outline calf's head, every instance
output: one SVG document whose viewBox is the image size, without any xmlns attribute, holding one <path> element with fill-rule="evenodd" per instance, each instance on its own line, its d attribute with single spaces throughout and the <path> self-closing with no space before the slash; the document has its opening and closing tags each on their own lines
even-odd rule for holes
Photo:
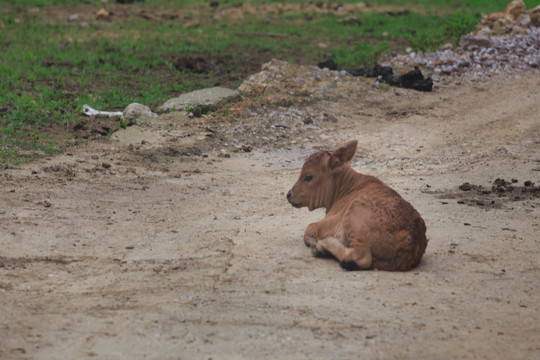
<svg viewBox="0 0 540 360">
<path fill-rule="evenodd" d="M 287 194 L 288 201 L 294 206 L 298 208 L 306 206 L 311 211 L 318 208 L 324 207 L 328 209 L 334 199 L 335 194 L 336 180 L 339 176 L 340 172 L 347 168 L 355 153 L 357 146 L 357 141 L 355 140 L 346 143 L 333 152 L 318 152 L 308 157 L 303 166 L 299 178 L 293 187 Z"/>
</svg>

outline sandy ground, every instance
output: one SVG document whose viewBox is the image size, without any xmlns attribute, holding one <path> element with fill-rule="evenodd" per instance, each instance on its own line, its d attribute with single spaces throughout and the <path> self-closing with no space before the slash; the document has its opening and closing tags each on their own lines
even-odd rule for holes
<svg viewBox="0 0 540 360">
<path fill-rule="evenodd" d="M 223 158 L 204 124 L 171 123 L 171 117 L 115 134 L 111 139 L 82 146 L 55 157 L 0 171 L 0 359 L 465 359 L 540 359 L 540 203 L 537 188 L 540 181 L 540 75 L 537 71 L 475 84 L 460 84 L 426 94 L 404 89 L 374 88 L 371 81 L 357 80 L 359 90 L 340 100 L 320 101 L 310 107 L 331 114 L 336 121 L 314 123 L 304 132 L 290 135 L 279 143 L 257 146 L 250 152 L 234 152 Z M 379 177 L 408 199 L 425 218 L 430 241 L 421 265 L 408 273 L 343 271 L 335 260 L 314 258 L 301 239 L 307 224 L 324 217 L 324 211 L 297 210 L 286 203 L 285 194 L 295 181 L 305 157 L 319 148 L 331 149 L 352 138 L 361 142 L 353 166 L 359 171 Z M 518 181 L 499 192 L 490 192 L 496 178 Z M 469 191 L 458 189 L 468 181 Z M 525 180 L 537 185 L 524 187 Z"/>
</svg>

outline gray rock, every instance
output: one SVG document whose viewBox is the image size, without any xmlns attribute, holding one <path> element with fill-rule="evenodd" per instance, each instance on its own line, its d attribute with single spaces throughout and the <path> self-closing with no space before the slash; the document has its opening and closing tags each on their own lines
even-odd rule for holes
<svg viewBox="0 0 540 360">
<path fill-rule="evenodd" d="M 540 5 L 537 6 L 529 11 L 530 20 L 530 24 L 534 26 L 540 26 Z"/>
<path fill-rule="evenodd" d="M 475 34 L 478 36 L 484 36 L 488 37 L 492 35 L 493 32 L 490 27 L 486 26 L 484 26 Z"/>
<path fill-rule="evenodd" d="M 512 29 L 511 33 L 515 35 L 526 34 L 528 30 L 527 28 L 520 26 L 514 26 Z"/>
<path fill-rule="evenodd" d="M 131 125 L 136 124 L 138 120 L 145 120 L 151 118 L 157 117 L 157 114 L 153 113 L 149 107 L 138 103 L 132 103 L 126 107 L 122 114 L 124 121 Z"/>
<path fill-rule="evenodd" d="M 194 91 L 166 101 L 158 110 L 159 113 L 162 113 L 174 111 L 186 111 L 186 107 L 191 107 L 191 110 L 198 109 L 202 112 L 214 110 L 228 103 L 234 102 L 240 99 L 240 93 L 237 91 L 220 87 L 213 87 Z"/>
<path fill-rule="evenodd" d="M 264 70 L 260 72 L 252 75 L 246 80 L 238 87 L 238 91 L 244 96 L 255 96 L 262 95 L 265 91 L 268 86 L 268 83 L 272 81 L 272 74 L 269 70 Z"/>
<path fill-rule="evenodd" d="M 452 50 L 453 48 L 453 44 L 451 43 L 447 43 L 443 44 L 440 48 L 442 50 Z"/>
<path fill-rule="evenodd" d="M 535 55 L 537 56 L 533 56 L 528 62 L 528 65 L 531 67 L 536 68 L 540 67 L 540 55 Z"/>
<path fill-rule="evenodd" d="M 486 48 L 492 46 L 492 42 L 490 38 L 486 36 L 478 35 L 472 35 L 468 34 L 470 35 L 463 35 L 460 40 L 460 46 L 465 49 L 469 48 L 474 46 L 482 48 L 482 47 Z"/>
</svg>

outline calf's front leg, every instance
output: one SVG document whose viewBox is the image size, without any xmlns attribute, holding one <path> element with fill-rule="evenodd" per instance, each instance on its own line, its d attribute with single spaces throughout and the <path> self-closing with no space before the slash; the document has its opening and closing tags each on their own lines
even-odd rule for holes
<svg viewBox="0 0 540 360">
<path fill-rule="evenodd" d="M 316 245 L 319 241 L 319 229 L 321 225 L 321 221 L 308 225 L 304 234 L 304 242 L 306 246 L 311 247 L 312 251 L 313 251 L 315 256 L 320 256 L 324 257 L 329 255 L 328 251 L 324 250 L 319 250 Z"/>
<path fill-rule="evenodd" d="M 317 243 L 318 241 L 318 230 L 319 224 L 317 223 L 311 223 L 306 229 L 304 235 L 304 242 L 306 246 L 310 247 Z"/>
<path fill-rule="evenodd" d="M 342 217 L 334 215 L 335 216 L 328 216 L 318 222 L 312 223 L 306 228 L 304 235 L 304 239 L 305 245 L 309 247 L 313 247 L 320 240 L 332 235 L 334 233 L 335 229 L 339 227 L 339 223 Z"/>
</svg>

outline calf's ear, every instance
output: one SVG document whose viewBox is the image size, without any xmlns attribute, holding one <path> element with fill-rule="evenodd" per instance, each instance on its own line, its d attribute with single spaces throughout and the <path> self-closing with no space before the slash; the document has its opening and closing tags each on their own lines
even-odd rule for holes
<svg viewBox="0 0 540 360">
<path fill-rule="evenodd" d="M 339 166 L 347 164 L 351 161 L 355 153 L 358 143 L 355 139 L 346 143 L 337 149 L 332 153 L 328 163 L 329 169 L 333 169 Z"/>
</svg>

